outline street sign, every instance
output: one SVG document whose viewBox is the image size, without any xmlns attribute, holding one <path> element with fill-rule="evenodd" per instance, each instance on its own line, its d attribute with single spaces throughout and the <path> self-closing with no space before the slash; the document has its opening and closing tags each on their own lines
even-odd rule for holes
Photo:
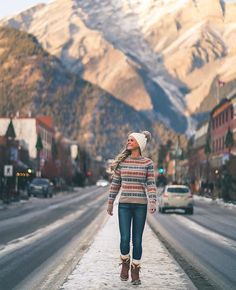
<svg viewBox="0 0 236 290">
<path fill-rule="evenodd" d="M 12 177 L 13 175 L 13 165 L 5 165 L 4 168 L 4 176 L 7 177 Z"/>
</svg>

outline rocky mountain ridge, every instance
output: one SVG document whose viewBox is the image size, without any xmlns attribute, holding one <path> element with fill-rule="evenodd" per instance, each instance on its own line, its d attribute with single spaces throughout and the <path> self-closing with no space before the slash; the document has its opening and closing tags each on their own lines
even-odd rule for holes
<svg viewBox="0 0 236 290">
<path fill-rule="evenodd" d="M 141 113 L 117 99 L 102 89 L 83 80 L 66 69 L 59 59 L 51 55 L 42 48 L 35 37 L 11 28 L 0 27 L 0 77 L 1 81 L 0 86 L 0 116 L 16 115 L 17 111 L 21 115 L 27 115 L 30 111 L 32 115 L 43 114 L 52 116 L 56 125 L 65 137 L 76 140 L 84 147 L 88 150 L 93 157 L 101 156 L 105 159 L 112 158 L 120 149 L 123 146 L 129 132 L 143 130 L 147 129 L 151 131 L 153 136 L 153 151 L 157 151 L 157 147 L 161 140 L 165 141 L 169 138 L 175 141 L 176 135 L 172 131 L 167 129 L 163 124 L 153 123 Z"/>
<path fill-rule="evenodd" d="M 206 112 L 211 108 L 203 104 L 209 103 L 215 104 L 214 96 L 210 95 L 212 84 L 218 83 L 214 80 L 219 77 L 228 83 L 234 80 L 236 75 L 235 67 L 231 65 L 236 59 L 236 26 L 234 20 L 236 13 L 236 4 L 215 0 L 204 1 L 200 0 L 149 0 L 145 1 L 111 0 L 92 1 L 72 0 L 55 0 L 44 6 L 36 7 L 4 22 L 11 26 L 30 32 L 35 35 L 46 50 L 59 57 L 68 69 L 79 74 L 85 79 L 99 86 L 109 92 L 117 98 L 139 111 L 143 111 L 151 121 L 161 120 L 177 131 L 192 134 L 196 125 L 195 114 Z"/>
</svg>

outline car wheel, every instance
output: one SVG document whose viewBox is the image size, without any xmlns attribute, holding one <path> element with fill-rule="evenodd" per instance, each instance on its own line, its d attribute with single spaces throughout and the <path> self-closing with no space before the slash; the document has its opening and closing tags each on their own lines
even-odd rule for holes
<svg viewBox="0 0 236 290">
<path fill-rule="evenodd" d="M 165 208 L 162 207 L 161 209 L 161 213 L 163 213 L 164 215 L 165 211 Z"/>
<path fill-rule="evenodd" d="M 193 208 L 189 208 L 191 209 L 186 209 L 185 212 L 186 214 L 193 215 Z"/>
</svg>

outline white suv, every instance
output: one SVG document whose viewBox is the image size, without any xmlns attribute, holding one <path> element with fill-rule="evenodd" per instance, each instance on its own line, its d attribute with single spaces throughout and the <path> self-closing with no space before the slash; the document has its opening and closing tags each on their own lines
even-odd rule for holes
<svg viewBox="0 0 236 290">
<path fill-rule="evenodd" d="M 183 185 L 167 185 L 163 190 L 162 194 L 160 195 L 159 202 L 159 212 L 163 213 L 168 209 L 184 209 L 186 214 L 193 214 L 194 209 L 193 206 L 193 196 L 190 189 L 187 186 Z"/>
</svg>

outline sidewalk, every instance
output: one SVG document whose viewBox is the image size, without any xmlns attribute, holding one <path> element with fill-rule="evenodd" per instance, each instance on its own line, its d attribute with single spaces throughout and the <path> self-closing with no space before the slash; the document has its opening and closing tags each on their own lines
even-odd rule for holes
<svg viewBox="0 0 236 290">
<path fill-rule="evenodd" d="M 138 289 L 163 290 L 185 290 L 196 289 L 189 279 L 158 239 L 147 224 L 144 231 L 143 242 L 143 256 L 140 276 L 141 278 L 142 284 L 138 286 L 133 286 L 130 281 L 122 282 L 119 277 L 120 270 L 119 249 L 119 234 L 117 214 L 117 205 L 115 208 L 113 217 L 109 217 L 107 221 L 94 240 L 91 246 L 81 259 L 76 268 L 69 276 L 66 282 L 62 285 L 60 289 L 67 290 L 94 290 L 117 289 L 122 290 L 138 288 Z"/>
</svg>

